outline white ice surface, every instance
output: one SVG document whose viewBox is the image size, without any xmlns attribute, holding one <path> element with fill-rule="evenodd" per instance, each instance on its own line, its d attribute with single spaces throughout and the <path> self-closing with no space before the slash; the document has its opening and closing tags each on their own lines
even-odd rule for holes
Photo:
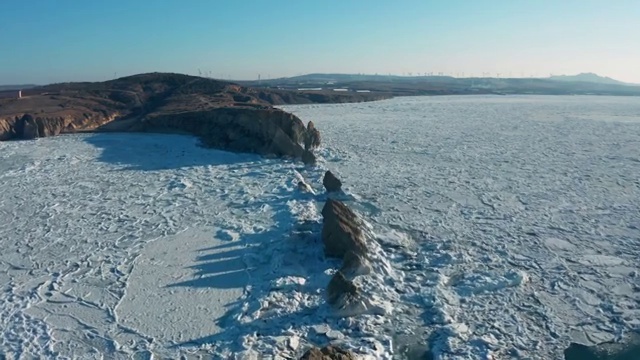
<svg viewBox="0 0 640 360">
<path fill-rule="evenodd" d="M 221 333 L 223 329 L 211 320 L 223 317 L 229 304 L 239 299 L 248 283 L 248 275 L 241 257 L 237 255 L 242 249 L 241 242 L 215 239 L 210 232 L 197 229 L 189 229 L 176 235 L 163 237 L 146 245 L 143 252 L 136 259 L 133 264 L 133 269 L 128 279 L 126 293 L 115 310 L 118 322 L 149 337 L 175 343 L 181 343 L 192 339 Z"/>
<path fill-rule="evenodd" d="M 378 358 L 384 355 L 387 336 L 377 330 L 377 315 L 364 315 L 343 321 L 326 305 L 324 290 L 339 262 L 325 259 L 319 236 L 321 226 L 319 208 L 325 199 L 320 186 L 322 170 L 278 159 L 267 160 L 254 155 L 234 154 L 197 147 L 197 140 L 189 136 L 130 134 L 96 134 L 53 137 L 33 141 L 0 143 L 0 248 L 0 283 L 3 287 L 0 296 L 0 357 L 19 358 L 147 359 L 152 358 L 253 358 L 258 354 L 265 356 L 298 357 L 310 344 L 323 344 L 332 340 Z M 370 278 L 364 286 L 375 306 L 390 308 L 377 282 Z M 302 178 L 313 188 L 311 192 L 300 191 L 297 184 Z M 319 325 L 329 329 L 324 332 L 314 331 Z M 389 266 L 383 259 L 374 266 Z"/>
<path fill-rule="evenodd" d="M 191 137 L 169 135 L 117 134 L 64 136 L 33 141 L 0 143 L 0 327 L 0 358 L 107 358 L 111 359 L 186 358 L 255 358 L 258 354 L 295 358 L 309 345 L 333 342 L 378 359 L 408 347 L 430 346 L 439 359 L 557 359 L 570 341 L 589 343 L 612 339 L 640 326 L 639 284 L 640 228 L 640 102 L 633 98 L 581 97 L 476 97 L 401 98 L 376 103 L 286 107 L 306 120 L 313 120 L 324 134 L 319 167 L 306 168 L 294 163 L 199 148 Z M 368 220 L 373 272 L 355 279 L 376 308 L 373 314 L 341 319 L 325 304 L 324 289 L 340 262 L 324 259 L 320 238 L 321 176 L 325 167 L 336 171 L 345 184 L 347 201 Z M 297 189 L 301 177 L 315 190 L 310 193 Z"/>
<path fill-rule="evenodd" d="M 428 345 L 439 359 L 559 359 L 571 341 L 588 344 L 615 339 L 640 326 L 640 99 L 629 97 L 476 96 L 398 98 L 373 103 L 285 106 L 286 110 L 314 123 L 323 133 L 322 165 L 335 171 L 373 225 L 393 267 L 404 274 L 404 279 L 391 281 L 403 298 L 395 306 L 394 320 L 398 347 Z"/>
</svg>

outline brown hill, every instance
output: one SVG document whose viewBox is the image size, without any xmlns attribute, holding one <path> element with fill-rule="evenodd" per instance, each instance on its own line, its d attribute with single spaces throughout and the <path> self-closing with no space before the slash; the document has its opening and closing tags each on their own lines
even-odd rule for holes
<svg viewBox="0 0 640 360">
<path fill-rule="evenodd" d="M 230 150 L 301 158 L 304 150 L 300 144 L 304 142 L 307 130 L 302 121 L 295 116 L 274 108 L 266 101 L 255 96 L 256 90 L 226 82 L 179 74 L 151 73 L 131 76 L 110 81 L 94 83 L 70 83 L 56 84 L 25 90 L 22 98 L 0 99 L 0 140 L 27 139 L 84 131 L 129 131 L 190 133 L 201 137 L 205 145 Z"/>
</svg>

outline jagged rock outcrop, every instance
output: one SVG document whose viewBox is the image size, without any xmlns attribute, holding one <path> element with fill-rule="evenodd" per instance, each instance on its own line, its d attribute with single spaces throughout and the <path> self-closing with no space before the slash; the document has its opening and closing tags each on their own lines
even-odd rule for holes
<svg viewBox="0 0 640 360">
<path fill-rule="evenodd" d="M 308 350 L 299 360 L 355 360 L 356 356 L 352 352 L 335 347 L 331 346 L 328 346 L 323 348 L 319 348 L 315 347 Z"/>
<path fill-rule="evenodd" d="M 310 151 L 319 147 L 321 142 L 320 137 L 320 132 L 316 128 L 313 122 L 309 121 L 307 125 L 305 138 L 304 142 L 305 150 Z"/>
<path fill-rule="evenodd" d="M 324 244 L 326 256 L 342 258 L 343 263 L 339 271 L 334 274 L 327 287 L 327 301 L 333 306 L 335 315 L 346 317 L 364 314 L 374 314 L 383 315 L 389 313 L 389 308 L 383 304 L 379 304 L 373 299 L 361 291 L 353 279 L 372 273 L 369 250 L 365 236 L 364 223 L 347 205 L 340 201 L 329 198 L 322 209 L 323 225 L 321 236 Z"/>
<path fill-rule="evenodd" d="M 342 305 L 350 303 L 357 297 L 359 293 L 356 285 L 352 281 L 348 280 L 342 272 L 338 271 L 332 278 L 329 283 L 327 287 L 327 299 L 330 305 Z"/>
<path fill-rule="evenodd" d="M 313 124 L 307 126 L 296 116 L 272 107 L 267 103 L 253 96 L 250 89 L 230 83 L 178 74 L 153 73 L 133 76 L 100 83 L 77 83 L 59 84 L 32 89 L 21 99 L 2 99 L 0 106 L 0 140 L 31 139 L 81 131 L 144 132 L 171 132 L 192 134 L 201 138 L 204 145 L 220 149 L 297 158 L 311 165 L 317 160 L 311 150 L 319 144 L 319 133 Z"/>
<path fill-rule="evenodd" d="M 352 251 L 348 251 L 345 255 L 343 259 L 343 264 L 340 270 L 340 272 L 350 277 L 353 277 L 362 275 L 366 275 L 370 273 L 372 269 L 370 264 L 366 257 L 366 254 L 359 253 Z"/>
<path fill-rule="evenodd" d="M 326 172 L 323 178 L 323 184 L 328 193 L 341 191 L 342 183 L 331 171 L 326 171 Z"/>
<path fill-rule="evenodd" d="M 358 221 L 357 215 L 342 202 L 337 200 L 328 199 L 322 210 L 323 219 L 323 225 L 321 237 L 325 248 L 325 255 L 332 257 L 344 258 L 348 252 L 353 252 L 361 255 L 366 253 L 366 244 L 363 232 Z"/>
<path fill-rule="evenodd" d="M 220 108 L 206 111 L 182 113 L 178 115 L 172 114 L 163 114 L 149 117 L 138 124 L 134 124 L 132 130 L 150 132 L 165 131 L 176 132 L 187 132 L 200 137 L 206 146 L 227 150 L 301 158 L 304 150 L 300 144 L 306 130 L 301 120 L 294 116 L 283 111 L 275 109 Z"/>
<path fill-rule="evenodd" d="M 316 158 L 312 151 L 306 150 L 305 150 L 302 155 L 302 162 L 308 165 L 312 165 L 316 164 L 317 159 Z"/>
<path fill-rule="evenodd" d="M 343 263 L 339 271 L 334 274 L 327 287 L 327 300 L 334 308 L 337 315 L 342 316 L 351 316 L 366 313 L 384 313 L 384 309 L 372 304 L 360 290 L 353 281 L 355 277 L 368 274 L 372 271 L 368 258 L 368 249 L 362 222 L 358 217 L 345 203 L 329 198 L 322 209 L 323 225 L 321 236 L 324 246 L 326 256 L 342 258 Z M 331 185 L 341 184 L 339 180 L 330 172 L 326 172 L 324 182 L 327 190 L 332 189 Z M 326 185 L 329 178 L 329 186 Z"/>
<path fill-rule="evenodd" d="M 635 332 L 627 335 L 627 337 L 618 342 L 608 342 L 596 345 L 589 346 L 573 343 L 564 351 L 565 360 L 631 360 L 640 359 L 640 333 Z"/>
</svg>

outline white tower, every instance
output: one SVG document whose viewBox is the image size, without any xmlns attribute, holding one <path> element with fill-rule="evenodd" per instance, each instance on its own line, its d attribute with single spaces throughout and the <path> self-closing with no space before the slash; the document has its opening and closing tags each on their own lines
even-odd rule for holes
<svg viewBox="0 0 640 360">
<path fill-rule="evenodd" d="M 17 98 L 20 99 L 22 96 L 22 92 L 20 89 L 18 92 Z"/>
</svg>

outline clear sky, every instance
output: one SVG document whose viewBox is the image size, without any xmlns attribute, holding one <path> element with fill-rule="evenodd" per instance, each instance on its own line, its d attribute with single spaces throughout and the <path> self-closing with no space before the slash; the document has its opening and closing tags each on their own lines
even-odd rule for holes
<svg viewBox="0 0 640 360">
<path fill-rule="evenodd" d="M 403 74 L 428 72 L 479 76 L 486 72 L 503 76 L 542 76 L 591 72 L 625 81 L 640 83 L 640 0 L 323 0 L 2 0 L 0 4 L 0 84 L 104 80 L 142 72 L 167 71 L 197 75 L 199 70 L 218 78 L 247 79 L 288 76 L 316 72 Z"/>
</svg>

